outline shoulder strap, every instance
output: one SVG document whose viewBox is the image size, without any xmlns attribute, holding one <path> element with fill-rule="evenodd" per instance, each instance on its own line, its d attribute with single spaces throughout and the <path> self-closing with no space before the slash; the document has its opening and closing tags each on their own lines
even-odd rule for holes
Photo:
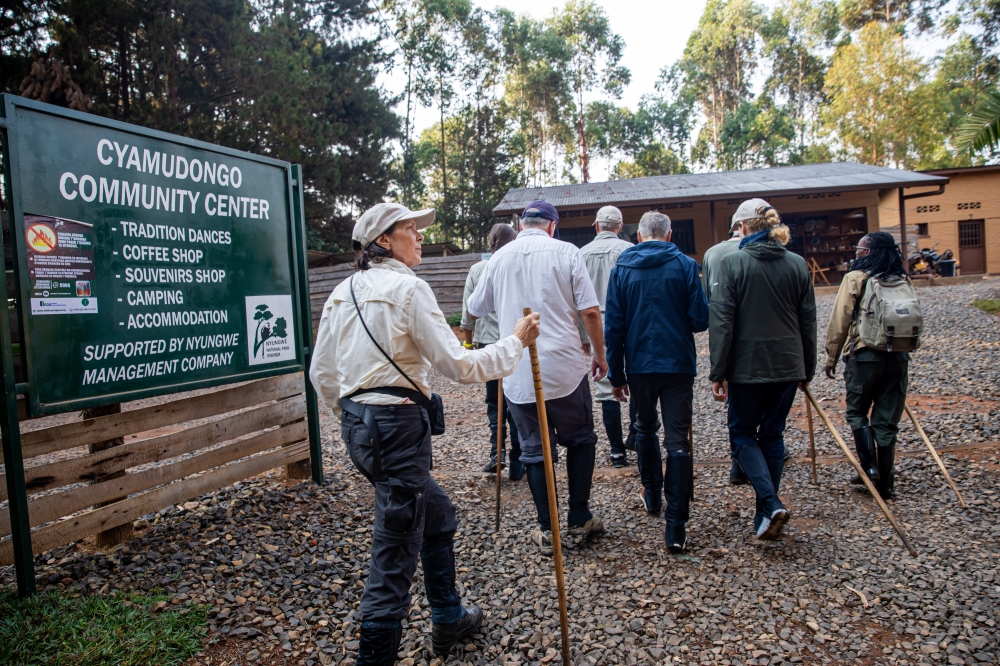
<svg viewBox="0 0 1000 666">
<path fill-rule="evenodd" d="M 390 363 L 413 387 L 418 393 L 423 394 L 419 387 L 414 382 L 393 360 L 382 348 L 371 333 L 366 324 L 361 313 L 355 294 L 353 287 L 354 274 L 350 279 L 349 284 L 352 300 L 355 306 L 359 318 L 367 334 L 373 343 L 380 352 Z"/>
</svg>

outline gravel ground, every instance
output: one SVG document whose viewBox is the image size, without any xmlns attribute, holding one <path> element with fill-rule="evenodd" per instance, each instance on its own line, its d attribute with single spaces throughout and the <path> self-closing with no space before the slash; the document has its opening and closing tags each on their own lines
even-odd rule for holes
<svg viewBox="0 0 1000 666">
<path fill-rule="evenodd" d="M 968 306 L 976 298 L 1000 298 L 1000 280 L 919 291 L 931 333 L 911 365 L 911 402 L 935 445 L 969 447 L 943 457 L 970 506 L 961 511 L 910 425 L 904 425 L 901 448 L 916 453 L 898 458 L 897 499 L 890 504 L 919 552 L 911 558 L 870 498 L 847 485 L 852 472 L 844 461 L 822 461 L 816 487 L 804 459 L 787 465 L 781 495 L 794 516 L 782 541 L 764 544 L 751 537 L 753 490 L 728 486 L 724 408 L 710 399 L 707 379 L 707 336 L 698 336 L 699 368 L 695 400 L 696 500 L 692 506 L 687 555 L 667 556 L 662 544 L 662 521 L 642 512 L 635 468 L 597 470 L 591 507 L 606 519 L 607 533 L 594 541 L 569 545 L 564 554 L 574 663 L 583 664 L 709 663 L 728 664 L 830 663 L 897 664 L 996 664 L 999 653 L 996 624 L 1000 596 L 999 445 L 1000 415 L 1000 320 Z M 366 578 L 372 490 L 350 465 L 331 415 L 323 421 L 328 485 L 288 484 L 279 470 L 146 518 L 132 543 L 97 553 L 85 543 L 57 549 L 36 559 L 40 586 L 85 593 L 162 588 L 174 597 L 167 605 L 211 604 L 211 640 L 195 664 L 346 664 L 357 645 L 357 604 Z M 457 504 L 461 528 L 456 538 L 460 586 L 467 602 L 481 605 L 486 613 L 482 636 L 447 658 L 447 664 L 559 663 L 557 598 L 551 558 L 541 557 L 527 541 L 535 513 L 525 483 L 504 481 L 502 530 L 493 531 L 493 478 L 478 474 L 487 454 L 483 387 L 464 387 L 438 377 L 448 414 L 448 434 L 435 440 L 437 479 Z M 438 664 L 430 651 L 430 615 L 418 573 L 400 655 L 404 664 Z M 813 391 L 844 435 L 842 382 L 817 377 Z M 791 417 L 786 441 L 797 457 L 809 452 L 801 398 Z M 839 456 L 839 450 L 817 418 L 817 451 L 822 456 Z M 827 320 L 834 296 L 819 299 L 821 329 Z M 0 585 L 12 585 L 13 570 L 0 568 Z M 608 448 L 600 426 L 599 466 Z"/>
</svg>

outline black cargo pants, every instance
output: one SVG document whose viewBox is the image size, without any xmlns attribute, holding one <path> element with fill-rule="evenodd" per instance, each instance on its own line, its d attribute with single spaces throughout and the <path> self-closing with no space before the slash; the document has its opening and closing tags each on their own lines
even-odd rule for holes
<svg viewBox="0 0 1000 666">
<path fill-rule="evenodd" d="M 425 588 L 434 624 L 447 624 L 458 621 L 464 613 L 456 587 L 453 542 L 458 523 L 454 505 L 431 476 L 431 427 L 426 411 L 418 405 L 366 406 L 373 415 L 379 431 L 383 480 L 373 480 L 373 452 L 365 422 L 346 411 L 342 412 L 341 433 L 353 463 L 375 486 L 375 524 L 373 528 L 370 573 L 361 599 L 360 612 L 362 621 L 399 621 L 407 616 L 411 602 L 410 590 L 419 555 L 423 563 Z"/>
<path fill-rule="evenodd" d="M 898 424 L 903 413 L 908 387 L 908 352 L 889 352 L 860 347 L 846 363 L 844 373 L 846 392 L 846 418 L 853 431 L 871 424 L 877 446 L 895 446 L 899 430 Z"/>
</svg>

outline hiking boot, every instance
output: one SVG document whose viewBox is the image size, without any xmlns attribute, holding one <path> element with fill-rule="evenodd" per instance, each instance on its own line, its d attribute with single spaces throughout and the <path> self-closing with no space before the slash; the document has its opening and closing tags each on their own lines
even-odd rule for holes
<svg viewBox="0 0 1000 666">
<path fill-rule="evenodd" d="M 789 512 L 783 508 L 779 508 L 772 512 L 771 516 L 763 519 L 756 533 L 758 540 L 771 541 L 778 539 L 782 534 L 782 530 L 784 526 L 788 521 L 790 517 Z"/>
<path fill-rule="evenodd" d="M 646 494 L 646 490 L 643 486 L 640 489 L 640 498 L 647 513 L 653 515 L 659 515 L 661 508 L 657 505 L 652 505 L 652 501 L 647 501 Z"/>
<path fill-rule="evenodd" d="M 592 514 L 592 518 L 587 521 L 583 526 L 569 527 L 568 533 L 574 536 L 587 537 L 603 533 L 604 527 L 602 518 L 596 514 Z"/>
<path fill-rule="evenodd" d="M 483 618 L 483 613 L 476 605 L 465 609 L 465 614 L 460 621 L 448 624 L 433 624 L 432 633 L 432 641 L 434 653 L 440 657 L 444 657 L 460 642 L 478 632 L 481 626 Z"/>
<path fill-rule="evenodd" d="M 686 540 L 685 527 L 683 524 L 671 525 L 665 525 L 665 540 L 668 553 L 673 554 L 682 554 L 685 548 Z"/>
<path fill-rule="evenodd" d="M 624 468 L 628 466 L 628 462 L 625 456 L 611 456 L 610 459 L 613 467 L 617 469 Z"/>
<path fill-rule="evenodd" d="M 536 527 L 531 533 L 530 538 L 533 543 L 537 546 L 541 554 L 551 556 L 553 553 L 552 538 L 552 534 L 550 530 L 542 530 L 541 527 Z"/>
<path fill-rule="evenodd" d="M 730 485 L 738 486 L 748 484 L 749 480 L 739 462 L 737 459 L 733 458 L 730 472 L 729 481 Z"/>
<path fill-rule="evenodd" d="M 483 468 L 482 472 L 489 474 L 495 474 L 497 470 L 496 468 L 497 460 L 495 456 L 490 458 L 490 459 L 487 465 Z M 505 469 L 506 465 L 501 462 L 501 469 Z"/>
</svg>

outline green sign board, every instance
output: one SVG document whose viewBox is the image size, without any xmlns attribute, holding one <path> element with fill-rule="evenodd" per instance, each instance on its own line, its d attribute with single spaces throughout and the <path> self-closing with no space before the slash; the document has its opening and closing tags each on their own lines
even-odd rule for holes
<svg viewBox="0 0 1000 666">
<path fill-rule="evenodd" d="M 38 415 L 302 370 L 309 338 L 304 256 L 300 190 L 287 163 L 10 96 L 4 96 L 8 144 L 4 153 L 12 216 L 11 236 L 15 254 L 28 395 L 32 414 Z"/>
</svg>

